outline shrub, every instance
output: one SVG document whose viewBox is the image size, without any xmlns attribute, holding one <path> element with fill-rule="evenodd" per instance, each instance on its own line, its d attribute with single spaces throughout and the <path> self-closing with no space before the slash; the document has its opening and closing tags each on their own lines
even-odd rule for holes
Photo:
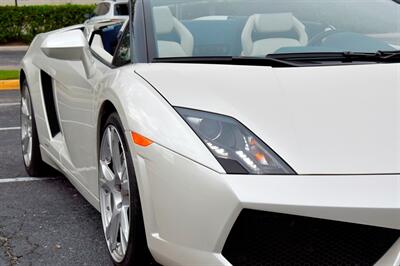
<svg viewBox="0 0 400 266">
<path fill-rule="evenodd" d="M 90 5 L 60 5 L 50 6 L 46 5 L 40 6 L 23 6 L 19 7 L 9 6 L 0 6 L 0 43 L 15 42 L 21 42 L 30 43 L 37 34 L 53 30 L 72 25 L 83 23 L 85 20 L 85 14 L 89 14 L 93 12 L 94 6 Z"/>
</svg>

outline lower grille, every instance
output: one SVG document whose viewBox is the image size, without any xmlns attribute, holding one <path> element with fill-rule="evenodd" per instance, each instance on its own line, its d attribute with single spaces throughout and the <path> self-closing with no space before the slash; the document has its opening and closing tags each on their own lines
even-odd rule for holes
<svg viewBox="0 0 400 266">
<path fill-rule="evenodd" d="M 323 266 L 340 265 L 363 265 L 370 266 L 377 262 L 390 248 L 400 236 L 400 231 L 391 229 L 334 221 L 312 218 L 291 215 L 257 211 L 245 209 L 241 212 L 228 237 L 222 253 L 228 261 L 234 265 L 246 266 L 271 265 L 302 265 L 306 266 L 315 265 Z"/>
</svg>

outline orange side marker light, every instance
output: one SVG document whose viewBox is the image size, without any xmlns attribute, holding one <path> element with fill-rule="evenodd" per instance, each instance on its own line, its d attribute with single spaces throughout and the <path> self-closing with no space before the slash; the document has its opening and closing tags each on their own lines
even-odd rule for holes
<svg viewBox="0 0 400 266">
<path fill-rule="evenodd" d="M 135 132 L 132 132 L 132 138 L 135 144 L 140 145 L 138 146 L 146 147 L 152 144 L 154 142 L 149 139 Z"/>
</svg>

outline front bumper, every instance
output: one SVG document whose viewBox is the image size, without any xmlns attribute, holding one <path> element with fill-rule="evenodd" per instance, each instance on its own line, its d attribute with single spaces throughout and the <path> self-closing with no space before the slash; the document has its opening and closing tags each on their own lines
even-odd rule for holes
<svg viewBox="0 0 400 266">
<path fill-rule="evenodd" d="M 156 144 L 144 148 L 131 145 L 141 197 L 149 247 L 157 261 L 166 265 L 230 265 L 229 261 L 221 254 L 233 226 L 242 210 L 247 209 L 303 216 L 396 229 L 400 229 L 400 175 L 318 176 L 271 176 L 231 175 L 221 174 Z M 398 265 L 400 261 L 400 239 L 380 257 L 378 264 L 387 265 Z"/>
</svg>

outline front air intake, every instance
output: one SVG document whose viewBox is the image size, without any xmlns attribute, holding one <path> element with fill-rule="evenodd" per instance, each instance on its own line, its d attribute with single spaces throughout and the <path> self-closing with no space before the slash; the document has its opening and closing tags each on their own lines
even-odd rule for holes
<svg viewBox="0 0 400 266">
<path fill-rule="evenodd" d="M 400 231 L 391 229 L 334 221 L 290 215 L 244 209 L 240 214 L 229 235 L 222 252 L 226 259 L 234 265 L 244 266 L 265 265 L 293 265 L 306 266 L 317 265 L 321 266 L 342 265 L 360 265 L 370 266 L 377 262 L 390 248 L 400 236 Z"/>
</svg>

